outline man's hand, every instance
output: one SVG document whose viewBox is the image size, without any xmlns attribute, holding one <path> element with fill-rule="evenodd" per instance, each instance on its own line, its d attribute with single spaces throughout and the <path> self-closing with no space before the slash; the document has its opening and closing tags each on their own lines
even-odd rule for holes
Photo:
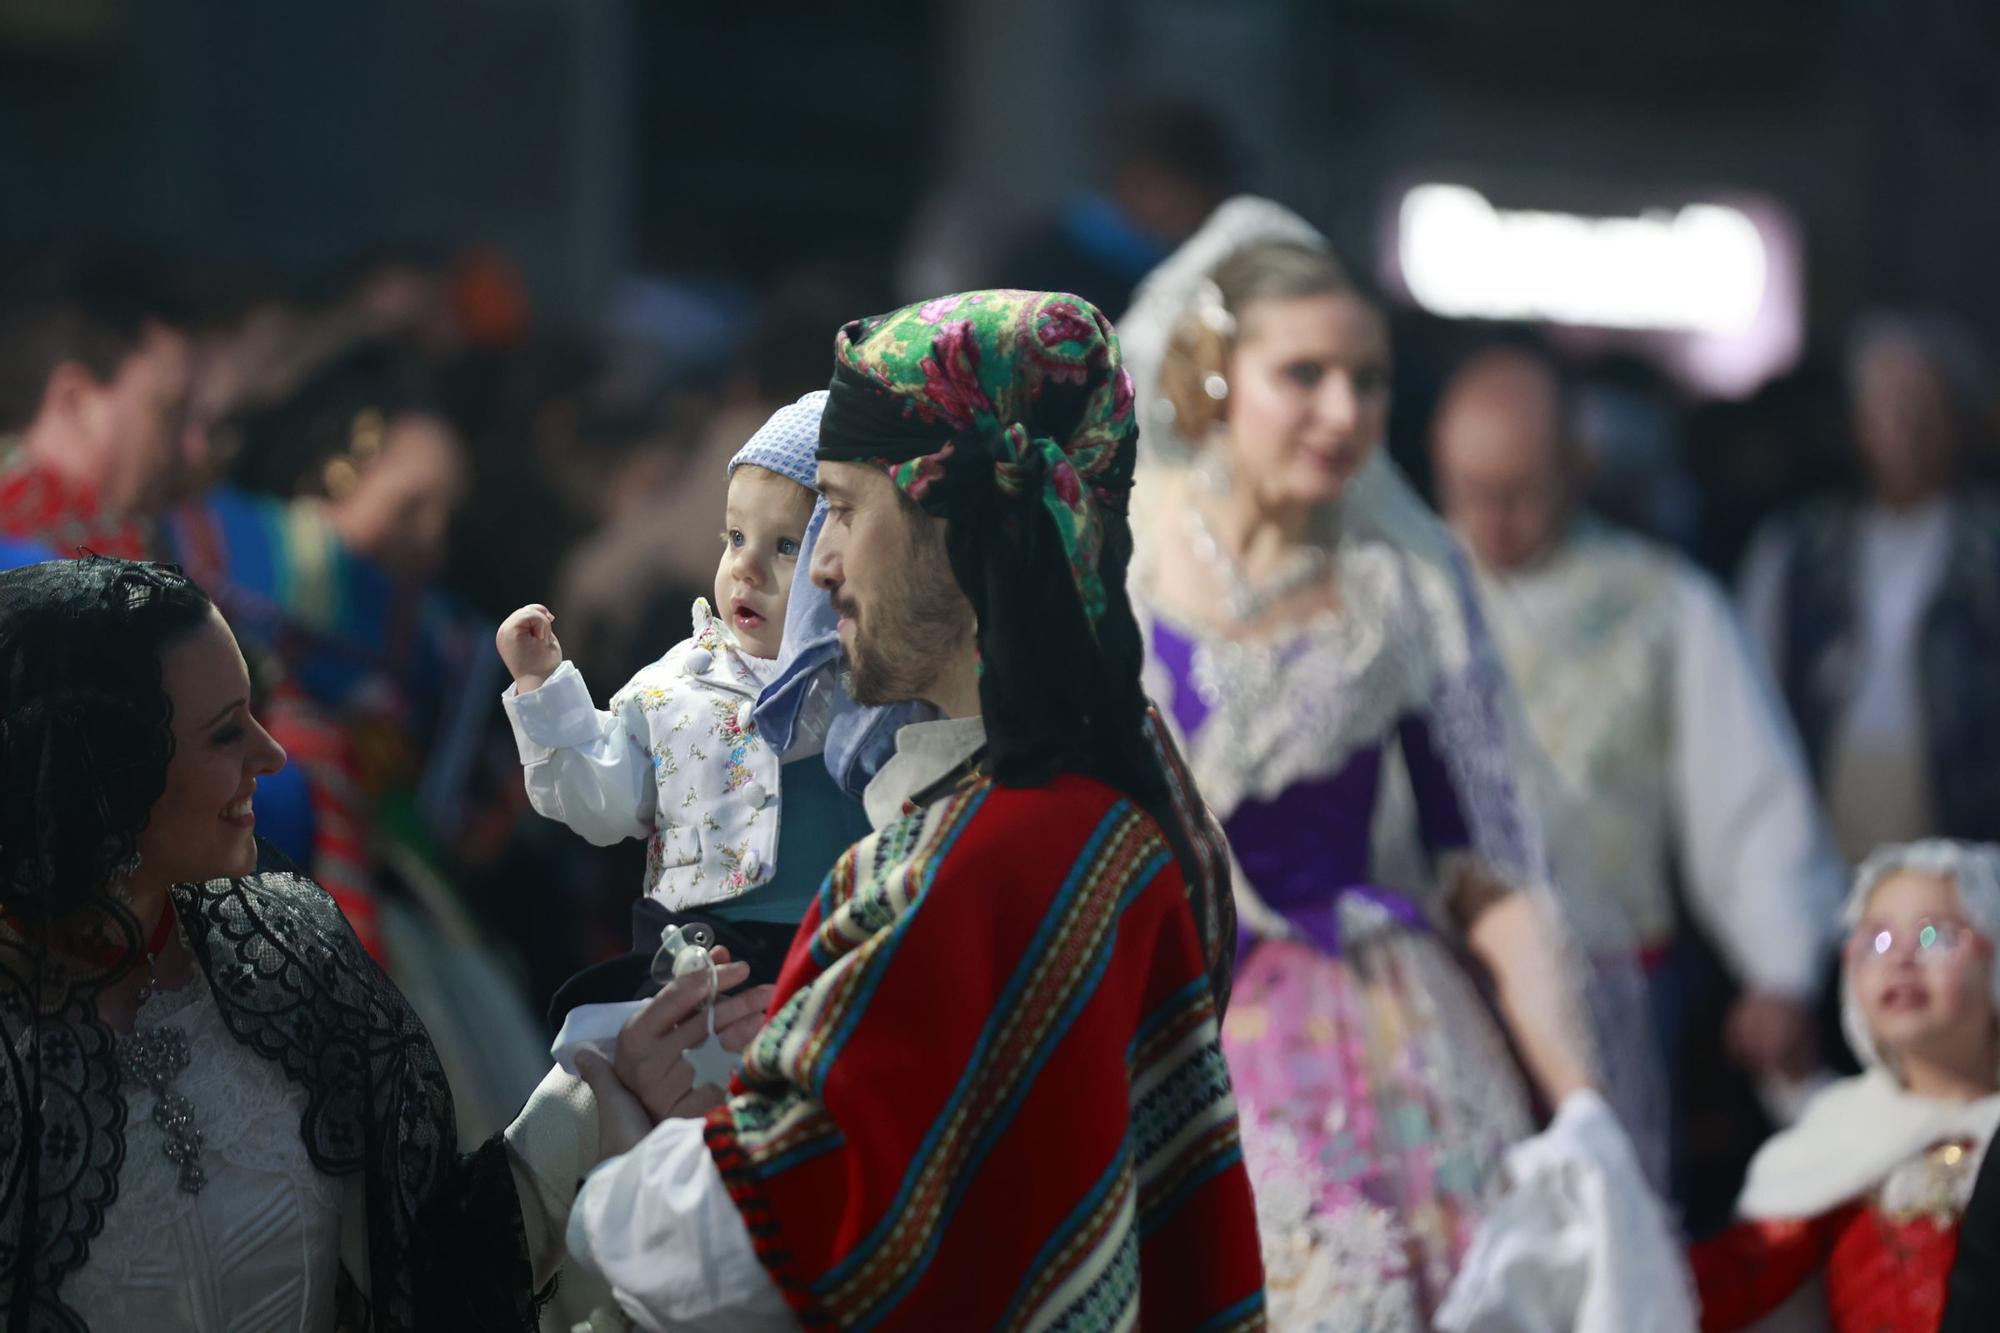
<svg viewBox="0 0 2000 1333">
<path fill-rule="evenodd" d="M 496 646 L 520 694 L 540 687 L 563 661 L 561 647 L 553 629 L 554 614 L 543 604 L 529 604 L 510 614 L 497 631 Z"/>
<path fill-rule="evenodd" d="M 708 1086 L 694 1088 L 694 1069 L 682 1056 L 685 1051 L 708 1040 L 708 1021 L 702 1010 L 710 991 L 707 977 L 700 972 L 677 977 L 627 1021 L 618 1038 L 613 1066 L 619 1081 L 637 1097 L 652 1120 L 699 1117 L 724 1101 L 723 1090 Z M 714 1026 L 726 1051 L 741 1053 L 760 1028 L 775 988 L 766 985 L 716 1001 Z M 714 949 L 717 993 L 741 984 L 749 975 L 748 964 L 730 962 L 726 949 Z"/>
<path fill-rule="evenodd" d="M 599 1161 L 622 1155 L 636 1146 L 653 1129 L 653 1122 L 636 1096 L 620 1082 L 610 1063 L 590 1049 L 577 1053 L 576 1062 L 578 1073 L 591 1090 L 597 1107 L 599 1130 Z"/>
<path fill-rule="evenodd" d="M 1747 1071 L 1760 1076 L 1779 1075 L 1795 1079 L 1809 1075 L 1818 1059 L 1812 1014 L 1807 1005 L 1785 996 L 1751 991 L 1740 998 L 1727 1019 L 1724 1042 L 1732 1058 Z"/>
</svg>

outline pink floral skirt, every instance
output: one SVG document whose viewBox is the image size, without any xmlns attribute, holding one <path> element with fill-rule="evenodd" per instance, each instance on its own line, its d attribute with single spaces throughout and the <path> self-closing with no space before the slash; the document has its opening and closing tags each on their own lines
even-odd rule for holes
<svg viewBox="0 0 2000 1333">
<path fill-rule="evenodd" d="M 1391 925 L 1348 935 L 1341 958 L 1291 939 L 1261 942 L 1239 969 L 1223 1035 L 1242 1125 L 1245 1156 L 1256 1193 L 1273 1327 L 1367 1333 L 1427 1328 L 1498 1185 L 1503 1151 L 1533 1131 L 1522 1074 L 1468 977 L 1433 937 Z"/>
</svg>

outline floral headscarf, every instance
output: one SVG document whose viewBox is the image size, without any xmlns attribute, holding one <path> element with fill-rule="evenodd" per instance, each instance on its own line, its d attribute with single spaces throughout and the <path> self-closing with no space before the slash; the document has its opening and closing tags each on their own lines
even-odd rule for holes
<svg viewBox="0 0 2000 1333">
<path fill-rule="evenodd" d="M 1000 782 L 1032 786 L 1065 769 L 1092 773 L 1136 795 L 1151 793 L 1162 781 L 1141 738 L 1140 637 L 1123 589 L 1132 543 L 1125 513 L 1137 454 L 1133 388 L 1109 320 L 1082 298 L 1054 293 L 994 290 L 946 296 L 847 324 L 836 338 L 836 366 L 821 427 L 820 460 L 882 465 L 903 492 L 930 513 L 946 519 L 952 567 L 977 616 L 990 764 Z"/>
</svg>

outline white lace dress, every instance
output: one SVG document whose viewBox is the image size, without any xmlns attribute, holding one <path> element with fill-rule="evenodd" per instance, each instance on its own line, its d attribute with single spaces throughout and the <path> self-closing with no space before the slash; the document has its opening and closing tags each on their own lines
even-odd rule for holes
<svg viewBox="0 0 2000 1333">
<path fill-rule="evenodd" d="M 126 1146 L 117 1195 L 83 1265 L 63 1282 L 63 1297 L 96 1333 L 145 1330 L 149 1333 L 324 1333 L 335 1327 L 335 1288 L 339 1259 L 341 1185 L 312 1166 L 300 1135 L 306 1092 L 229 1034 L 200 970 L 191 985 L 155 996 L 140 1013 L 141 1030 L 169 1023 L 181 1024 L 189 1043 L 191 1061 L 172 1086 L 192 1103 L 203 1140 L 200 1160 L 207 1182 L 197 1195 L 178 1189 L 178 1170 L 164 1155 L 164 1135 L 151 1118 L 155 1099 L 150 1090 L 128 1083 Z"/>
</svg>

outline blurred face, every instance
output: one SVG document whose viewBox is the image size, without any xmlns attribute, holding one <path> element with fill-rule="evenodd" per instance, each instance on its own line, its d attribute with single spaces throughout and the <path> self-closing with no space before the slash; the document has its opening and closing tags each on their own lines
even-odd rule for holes
<svg viewBox="0 0 2000 1333">
<path fill-rule="evenodd" d="M 717 612 L 727 618 L 747 653 L 758 658 L 776 658 L 781 646 L 784 621 L 797 560 L 814 505 L 814 494 L 795 482 L 754 465 L 741 465 L 730 478 L 722 552 L 714 587 Z"/>
<path fill-rule="evenodd" d="M 817 478 L 830 510 L 815 549 L 811 572 L 814 582 L 829 592 L 840 618 L 838 633 L 850 667 L 851 693 L 859 703 L 874 705 L 930 698 L 953 656 L 972 651 L 973 619 L 970 607 L 951 572 L 943 541 L 943 521 L 913 510 L 881 468 L 862 464 L 821 462 Z"/>
<path fill-rule="evenodd" d="M 1481 373 L 1448 393 L 1435 429 L 1434 452 L 1439 500 L 1446 520 L 1484 566 L 1503 571 L 1517 569 L 1537 559 L 1557 538 L 1568 507 L 1569 495 L 1555 390 L 1536 381 L 1525 368 L 1517 375 Z"/>
<path fill-rule="evenodd" d="M 1389 352 L 1386 331 L 1378 312 L 1354 295 L 1340 293 L 1249 302 L 1239 314 L 1240 333 L 1228 366 L 1227 447 L 1233 477 L 1263 503 L 1275 506 L 1315 505 L 1336 499 L 1386 433 L 1389 404 Z"/>
<path fill-rule="evenodd" d="M 179 435 L 191 387 L 190 350 L 186 336 L 163 325 L 150 325 L 137 349 L 126 357 L 109 383 L 98 386 L 83 420 L 98 437 L 100 455 L 111 461 L 105 485 L 106 498 L 123 510 L 144 512 L 157 507 L 173 489 L 181 462 Z"/>
<path fill-rule="evenodd" d="M 255 310 L 236 330 L 212 333 L 191 343 L 190 393 L 181 432 L 181 462 L 186 494 L 201 491 L 226 460 L 216 457 L 217 427 L 242 406 L 256 374 L 268 365 L 294 322 L 288 309 L 274 304 Z"/>
<path fill-rule="evenodd" d="M 407 413 L 388 422 L 380 455 L 360 472 L 353 489 L 344 499 L 327 502 L 328 516 L 349 546 L 395 574 L 418 579 L 433 575 L 443 561 L 450 525 L 462 502 L 468 482 L 463 448 L 450 426 L 435 416 Z"/>
<path fill-rule="evenodd" d="M 1991 984 L 1993 943 L 1975 933 L 1963 914 L 1953 880 L 1943 876 L 1906 870 L 1883 881 L 1872 893 L 1861 921 L 1848 942 L 1846 958 L 1856 998 L 1871 1034 L 1885 1054 L 1911 1053 L 1965 1067 L 1991 1046 L 1995 1023 Z"/>
<path fill-rule="evenodd" d="M 1111 189 L 1124 213 L 1150 236 L 1163 243 L 1178 244 L 1196 231 L 1218 202 L 1213 190 L 1167 167 L 1136 163 L 1119 174 Z"/>
<path fill-rule="evenodd" d="M 1951 479 L 1956 455 L 1956 433 L 1947 382 L 1919 347 L 1904 339 L 1889 338 L 1875 345 L 1858 365 L 1854 390 L 1854 428 L 1863 461 L 1877 495 L 1889 505 L 1918 504 L 1941 492 Z"/>
<path fill-rule="evenodd" d="M 219 612 L 214 611 L 199 630 L 169 645 L 161 654 L 163 685 L 173 705 L 174 754 L 168 769 L 166 786 L 137 842 L 146 872 L 176 884 L 249 874 L 255 867 L 254 819 L 250 807 L 257 779 L 284 766 L 285 753 L 249 712 L 249 676 L 235 639 Z"/>
</svg>

